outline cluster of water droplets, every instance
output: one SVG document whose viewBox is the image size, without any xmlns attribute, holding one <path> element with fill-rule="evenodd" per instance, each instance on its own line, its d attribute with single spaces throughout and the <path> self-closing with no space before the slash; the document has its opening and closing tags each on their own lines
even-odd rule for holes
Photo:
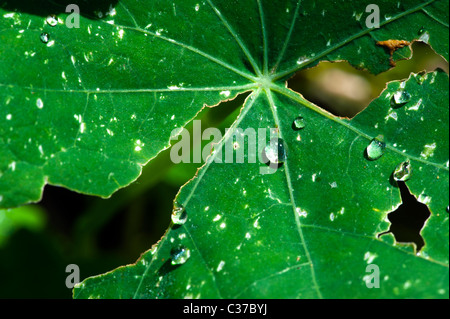
<svg viewBox="0 0 450 319">
<path fill-rule="evenodd" d="M 379 135 L 370 143 L 366 150 L 366 155 L 369 160 L 377 160 L 383 155 L 386 148 L 386 144 L 382 135 Z M 398 90 L 394 92 L 391 98 L 391 106 L 394 108 L 399 108 L 405 105 L 411 101 L 412 97 L 410 93 L 405 89 L 406 82 L 402 82 Z M 412 166 L 409 159 L 397 165 L 395 169 L 392 174 L 393 178 L 396 182 L 400 181 L 404 182 L 410 180 L 412 173 Z M 422 85 L 426 78 L 426 74 L 417 74 L 415 78 L 418 84 Z M 418 32 L 422 33 L 424 32 L 423 28 Z"/>
<path fill-rule="evenodd" d="M 287 158 L 287 148 L 285 142 L 280 138 L 272 138 L 264 148 L 264 154 L 270 163 L 278 165 L 284 163 Z M 385 152 L 386 146 L 383 135 L 379 135 L 372 140 L 366 149 L 366 153 L 367 159 L 373 161 L 377 160 L 383 156 Z M 184 246 L 179 246 L 171 251 L 170 256 L 172 265 L 181 265 L 187 262 L 191 255 L 190 249 Z M 393 173 L 393 177 L 395 181 L 405 181 L 409 180 L 412 174 L 412 169 L 410 161 L 408 160 L 399 164 L 395 169 Z M 188 218 L 185 208 L 180 204 L 175 202 L 173 211 L 171 217 L 173 224 L 181 226 L 185 224 Z M 393 94 L 391 100 L 392 107 L 400 107 L 411 101 L 411 94 L 403 88 L 401 88 Z M 305 129 L 306 125 L 306 120 L 302 116 L 298 116 L 293 120 L 292 127 L 293 131 L 299 131 Z M 58 18 L 54 15 L 50 15 L 46 18 L 46 22 L 49 26 L 54 27 L 58 24 Z M 47 44 L 50 40 L 50 34 L 43 31 L 40 35 L 40 42 Z M 421 29 L 421 38 L 424 42 L 427 41 L 427 32 Z M 416 77 L 419 84 L 422 84 L 426 77 L 418 75 Z M 447 212 L 450 210 L 447 206 Z"/>
<path fill-rule="evenodd" d="M 277 137 L 271 139 L 264 148 L 264 154 L 267 160 L 272 164 L 279 165 L 285 162 L 287 158 L 287 148 L 286 144 L 282 138 Z M 383 135 L 379 135 L 372 139 L 365 151 L 366 158 L 371 161 L 375 161 L 381 158 L 384 154 L 387 146 Z M 404 182 L 410 180 L 412 173 L 412 166 L 409 159 L 397 165 L 392 174 L 393 179 L 398 182 L 400 181 Z M 171 265 L 178 265 L 184 264 L 190 257 L 191 253 L 188 247 L 180 246 L 171 251 Z M 404 89 L 404 83 L 392 96 L 391 101 L 391 106 L 401 107 L 411 101 L 411 94 Z M 187 213 L 183 206 L 176 202 L 172 214 L 171 218 L 174 225 L 184 225 L 188 218 Z M 292 130 L 299 131 L 306 128 L 306 122 L 304 116 L 297 116 L 292 123 Z M 416 78 L 421 85 L 427 76 L 418 74 Z"/>
<path fill-rule="evenodd" d="M 272 138 L 264 148 L 264 153 L 267 159 L 272 164 L 278 165 L 284 163 L 287 158 L 287 148 L 285 143 L 283 139 L 276 137 L 278 138 Z M 190 257 L 191 253 L 188 247 L 183 246 L 179 246 L 171 251 L 171 265 L 180 265 L 185 263 Z M 180 226 L 185 224 L 188 218 L 188 215 L 184 207 L 179 202 L 175 202 L 173 211 L 171 217 L 173 224 Z M 301 116 L 299 116 L 293 120 L 292 128 L 297 131 L 304 129 L 306 126 L 305 119 Z"/>
<path fill-rule="evenodd" d="M 171 251 L 171 265 L 180 265 L 185 263 L 190 257 L 191 253 L 189 249 L 184 246 L 180 246 Z M 173 213 L 172 211 L 171 219 L 174 225 L 180 226 L 185 224 L 188 218 L 187 213 L 183 205 L 176 201 L 175 200 L 174 206 Z"/>
<path fill-rule="evenodd" d="M 46 20 L 45 20 L 48 25 L 52 27 L 54 27 L 58 24 L 58 20 L 56 16 L 57 15 L 52 14 L 52 15 L 47 16 Z M 50 40 L 50 34 L 46 32 L 42 32 L 40 35 L 40 41 L 45 44 L 47 44 Z"/>
<path fill-rule="evenodd" d="M 264 148 L 264 153 L 263 154 L 268 161 L 269 161 L 271 165 L 278 165 L 282 164 L 286 161 L 287 157 L 287 146 L 283 139 L 278 137 L 275 137 L 270 140 Z M 307 126 L 305 120 L 302 116 L 298 116 L 293 120 L 292 127 L 293 131 L 298 131 L 303 129 Z"/>
<path fill-rule="evenodd" d="M 177 202 L 175 202 L 174 209 L 172 213 L 171 218 L 172 222 L 176 225 L 183 225 L 187 220 L 187 213 L 183 206 Z"/>
<path fill-rule="evenodd" d="M 368 160 L 375 161 L 381 158 L 384 154 L 386 148 L 386 144 L 384 140 L 384 135 L 379 135 L 371 141 L 366 150 L 366 156 Z M 392 176 L 395 181 L 401 181 L 405 182 L 405 181 L 409 180 L 412 174 L 412 166 L 410 160 L 408 159 L 397 166 L 393 172 Z"/>
</svg>

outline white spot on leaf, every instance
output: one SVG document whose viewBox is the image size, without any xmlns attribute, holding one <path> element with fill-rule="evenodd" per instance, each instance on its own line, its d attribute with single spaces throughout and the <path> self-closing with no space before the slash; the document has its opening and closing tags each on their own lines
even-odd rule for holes
<svg viewBox="0 0 450 319">
<path fill-rule="evenodd" d="M 220 272 L 223 268 L 225 264 L 225 261 L 221 261 L 218 266 L 216 270 L 218 271 L 216 272 Z"/>
<path fill-rule="evenodd" d="M 372 263 L 374 259 L 378 257 L 378 255 L 374 253 L 372 253 L 368 251 L 368 252 L 365 253 L 364 258 L 364 260 L 368 263 L 366 264 L 370 264 Z"/>
<path fill-rule="evenodd" d="M 36 106 L 40 109 L 42 109 L 44 107 L 44 103 L 43 103 L 42 99 L 38 98 L 36 102 Z"/>
</svg>

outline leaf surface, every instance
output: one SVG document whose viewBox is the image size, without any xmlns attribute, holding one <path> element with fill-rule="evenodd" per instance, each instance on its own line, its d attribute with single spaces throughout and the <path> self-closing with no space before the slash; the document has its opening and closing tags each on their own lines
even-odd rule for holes
<svg viewBox="0 0 450 319">
<path fill-rule="evenodd" d="M 330 298 L 448 297 L 448 162 L 448 74 L 436 72 L 423 76 L 413 75 L 403 83 L 393 82 L 367 109 L 351 120 L 336 118 L 285 87 L 285 80 L 295 72 L 324 60 L 348 60 L 352 65 L 378 73 L 390 68 L 389 52 L 375 43 L 391 39 L 426 41 L 448 60 L 448 1 L 380 2 L 380 29 L 368 29 L 365 24 L 367 2 L 263 1 L 120 1 L 111 15 L 102 20 L 82 18 L 80 30 L 45 26 L 42 18 L 23 13 L 7 13 L 2 22 L 9 46 L 2 46 L 1 98 L 6 101 L 0 115 L 0 194 L 4 208 L 40 199 L 43 184 L 61 185 L 84 193 L 108 196 L 137 178 L 143 165 L 169 145 L 172 129 L 184 127 L 205 105 L 213 106 L 242 92 L 252 91 L 233 127 L 238 128 L 278 128 L 278 135 L 286 144 L 287 159 L 274 174 L 261 174 L 262 163 L 216 164 L 214 153 L 193 179 L 181 189 L 175 201 L 184 207 L 188 218 L 183 226 L 172 225 L 160 242 L 134 264 L 88 279 L 75 288 L 74 297 L 127 298 Z M 431 215 L 422 233 L 426 244 L 418 256 L 411 246 L 395 243 L 392 234 L 377 238 L 377 234 L 390 228 L 386 216 L 402 203 L 399 189 L 390 176 L 398 164 L 409 159 L 414 173 L 407 184 L 412 194 L 429 206 Z M 383 135 L 386 142 L 385 154 L 375 162 L 363 156 L 367 147 L 377 135 Z M 368 289 L 366 266 L 373 263 L 378 265 L 381 273 L 380 289 Z M 405 106 L 391 105 L 393 97 L 398 90 L 406 90 L 412 97 Z M 172 265 L 176 247 L 189 249 L 189 258 L 181 265 Z M 299 116 L 304 118 L 307 127 L 299 131 L 292 129 L 293 120 Z M 54 42 L 39 43 L 39 34 L 48 29 Z M 407 47 L 393 53 L 393 60 L 409 56 Z M 14 63 L 21 66 L 16 72 L 4 66 Z M 220 145 L 226 145 L 230 138 L 225 136 Z M 248 150 L 246 142 L 237 146 Z"/>
</svg>

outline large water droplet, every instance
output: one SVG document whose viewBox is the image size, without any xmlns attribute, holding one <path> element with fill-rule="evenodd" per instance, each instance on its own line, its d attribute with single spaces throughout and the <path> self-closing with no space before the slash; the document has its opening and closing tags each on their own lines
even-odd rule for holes
<svg viewBox="0 0 450 319">
<path fill-rule="evenodd" d="M 286 148 L 285 144 L 283 140 L 279 138 L 274 138 L 270 140 L 270 141 L 264 149 L 264 152 L 267 159 L 268 160 L 273 164 L 279 164 L 283 163 L 286 159 Z"/>
<path fill-rule="evenodd" d="M 376 160 L 380 158 L 384 153 L 386 146 L 383 135 L 380 135 L 375 138 L 374 138 L 366 149 L 366 154 L 368 159 L 371 160 Z"/>
<path fill-rule="evenodd" d="M 182 205 L 176 202 L 175 205 L 174 209 L 172 213 L 171 218 L 172 222 L 177 225 L 182 225 L 186 222 L 187 218 L 187 214 L 186 211 Z"/>
<path fill-rule="evenodd" d="M 404 90 L 397 90 L 399 91 L 395 92 L 392 98 L 391 102 L 392 102 L 391 104 L 395 106 L 401 106 L 407 103 L 411 100 L 411 94 Z"/>
<path fill-rule="evenodd" d="M 188 248 L 184 247 L 180 247 L 176 249 L 174 249 L 171 253 L 171 264 L 174 265 L 180 265 L 185 263 L 190 257 L 190 251 Z"/>
<path fill-rule="evenodd" d="M 46 22 L 47 24 L 53 27 L 57 25 L 58 21 L 56 16 L 54 15 L 49 15 L 48 17 L 47 15 Z"/>
<path fill-rule="evenodd" d="M 41 32 L 40 38 L 41 42 L 46 43 L 48 43 L 50 38 L 50 35 L 48 33 L 44 32 L 42 34 Z"/>
<path fill-rule="evenodd" d="M 409 160 L 408 160 L 404 162 L 403 162 L 397 166 L 393 173 L 393 177 L 395 181 L 405 181 L 409 180 L 412 174 L 412 168 Z"/>
<path fill-rule="evenodd" d="M 303 117 L 299 116 L 294 121 L 292 126 L 294 130 L 300 130 L 306 127 L 306 125 L 305 121 Z"/>
</svg>

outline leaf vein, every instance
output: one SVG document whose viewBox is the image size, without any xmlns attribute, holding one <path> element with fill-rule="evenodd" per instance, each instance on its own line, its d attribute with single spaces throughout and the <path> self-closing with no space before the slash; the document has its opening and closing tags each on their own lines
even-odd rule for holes
<svg viewBox="0 0 450 319">
<path fill-rule="evenodd" d="M 299 70 L 310 64 L 311 64 L 317 61 L 321 58 L 357 39 L 363 36 L 368 34 L 374 30 L 372 29 L 365 29 L 353 35 L 331 47 L 314 56 L 314 57 L 303 63 L 285 71 L 273 75 L 273 80 L 275 81 Z M 409 14 L 419 11 L 423 8 L 436 1 L 437 0 L 432 0 L 425 3 L 410 9 L 395 16 L 390 19 L 391 20 L 386 20 L 380 23 L 380 28 L 385 25 L 393 22 Z"/>
<path fill-rule="evenodd" d="M 322 295 L 321 293 L 316 279 L 314 267 L 304 236 L 301 226 L 299 216 L 296 211 L 296 207 L 297 207 L 293 192 L 293 187 L 292 185 L 288 161 L 284 162 L 286 181 L 290 199 L 292 203 L 292 208 L 297 229 L 300 239 L 304 247 L 307 258 L 311 265 L 311 274 L 314 288 L 318 296 L 318 298 L 322 299 Z M 270 89 L 269 90 L 265 90 L 274 119 L 276 124 L 279 129 L 280 138 L 283 138 L 282 127 L 283 127 L 280 122 L 275 104 Z"/>
<path fill-rule="evenodd" d="M 255 72 L 258 76 L 262 76 L 262 74 L 256 62 L 251 54 L 248 49 L 243 42 L 240 37 L 227 21 L 222 14 L 212 2 L 212 0 L 207 0 L 207 1 L 218 17 L 221 21 L 223 25 L 227 28 L 230 33 L 241 48 L 241 49 L 246 56 L 253 68 Z"/>
</svg>

